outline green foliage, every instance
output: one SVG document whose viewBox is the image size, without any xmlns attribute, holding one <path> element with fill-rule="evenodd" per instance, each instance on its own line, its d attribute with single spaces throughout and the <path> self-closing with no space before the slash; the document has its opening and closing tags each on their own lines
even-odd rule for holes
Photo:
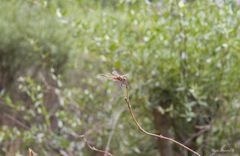
<svg viewBox="0 0 240 156">
<path fill-rule="evenodd" d="M 150 138 L 139 133 L 126 110 L 121 91 L 113 83 L 103 82 L 97 79 L 97 75 L 116 69 L 130 74 L 130 97 L 139 120 L 146 129 L 154 131 L 152 111 L 156 110 L 171 120 L 169 132 L 176 138 L 183 142 L 197 133 L 195 126 L 203 127 L 210 125 L 210 129 L 192 140 L 195 147 L 201 148 L 203 154 L 210 155 L 213 149 L 217 150 L 227 146 L 236 150 L 240 135 L 238 123 L 240 58 L 239 47 L 239 7 L 232 1 L 217 3 L 209 0 L 195 1 L 169 1 L 148 3 L 124 0 L 120 1 L 88 1 L 84 0 L 60 1 L 31 1 L 3 1 L 0 7 L 0 73 L 2 77 L 1 81 L 11 78 L 19 87 L 14 86 L 17 93 L 27 98 L 15 98 L 12 92 L 6 92 L 1 94 L 0 100 L 11 114 L 23 114 L 20 120 L 29 128 L 18 126 L 1 126 L 0 135 L 0 145 L 5 145 L 0 154 L 7 152 L 6 141 L 22 138 L 21 148 L 17 149 L 18 153 L 24 153 L 29 146 L 41 155 L 57 155 L 62 152 L 75 155 L 95 155 L 86 146 L 81 138 L 75 137 L 75 133 L 80 135 L 91 130 L 89 137 L 94 146 L 104 149 L 110 137 L 111 132 L 114 132 L 109 147 L 111 152 L 116 155 L 157 155 L 158 151 L 156 143 Z M 54 85 L 40 80 L 37 74 L 29 74 L 28 71 L 37 71 L 41 68 L 54 81 Z M 54 111 L 46 104 L 48 100 L 48 93 L 51 89 L 57 96 L 58 107 Z M 53 114 L 57 121 L 57 130 L 51 130 Z M 53 68 L 58 72 L 49 72 Z M 6 10 L 12 10 L 7 15 Z M 111 126 L 116 122 L 116 127 Z"/>
<path fill-rule="evenodd" d="M 1 22 L 0 29 L 1 32 L 0 37 L 0 62 L 1 80 L 1 84 L 8 85 L 13 82 L 14 78 L 16 81 L 16 75 L 19 75 L 30 70 L 38 70 L 44 68 L 48 68 L 52 67 L 60 71 L 63 67 L 67 60 L 68 54 L 71 49 L 68 48 L 71 46 L 71 39 L 65 35 L 69 33 L 68 27 L 55 17 L 55 13 L 48 9 L 43 7 L 39 4 L 34 4 L 33 2 L 7 1 L 3 1 L 0 7 L 0 24 Z"/>
</svg>

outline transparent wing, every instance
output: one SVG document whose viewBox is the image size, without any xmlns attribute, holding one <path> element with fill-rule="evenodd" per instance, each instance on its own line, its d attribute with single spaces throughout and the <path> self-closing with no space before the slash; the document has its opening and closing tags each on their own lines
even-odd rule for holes
<svg viewBox="0 0 240 156">
<path fill-rule="evenodd" d="M 108 73 L 106 74 L 101 74 L 97 75 L 97 78 L 104 80 L 108 79 L 109 80 L 116 81 L 114 78 L 113 80 L 114 76 L 112 74 Z"/>
<path fill-rule="evenodd" d="M 129 73 L 127 74 L 121 75 L 121 76 L 126 78 L 129 79 L 130 78 L 130 74 Z"/>
<path fill-rule="evenodd" d="M 118 76 L 116 75 L 121 75 L 115 70 L 111 72 L 113 73 L 111 74 Z"/>
<path fill-rule="evenodd" d="M 129 74 L 120 75 L 115 69 L 112 73 L 112 75 L 119 76 L 124 76 L 129 77 L 131 75 Z"/>
</svg>

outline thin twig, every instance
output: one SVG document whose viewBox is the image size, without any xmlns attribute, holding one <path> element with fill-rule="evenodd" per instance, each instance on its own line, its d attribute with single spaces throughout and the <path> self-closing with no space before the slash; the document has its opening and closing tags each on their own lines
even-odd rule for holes
<svg viewBox="0 0 240 156">
<path fill-rule="evenodd" d="M 6 113 L 3 114 L 3 115 L 11 120 L 23 128 L 27 130 L 28 130 L 31 128 L 29 127 L 19 120 Z"/>
<path fill-rule="evenodd" d="M 136 118 L 136 117 L 133 111 L 132 110 L 132 109 L 129 98 L 129 94 L 128 91 L 129 93 L 128 85 L 125 85 L 125 95 L 124 99 L 128 106 L 129 111 L 135 123 L 139 129 L 141 131 L 146 134 L 150 136 L 156 137 L 161 139 L 169 141 L 174 143 L 191 152 L 198 156 L 200 156 L 200 154 L 191 149 L 183 144 L 171 138 L 163 136 L 164 135 L 159 135 L 152 133 L 148 132 L 142 128 L 137 119 Z"/>
<path fill-rule="evenodd" d="M 87 136 L 86 138 L 86 134 L 80 135 L 75 133 L 71 133 L 71 135 L 72 135 L 79 138 L 83 138 L 84 141 L 89 148 L 94 151 L 102 153 L 107 156 L 113 156 L 111 153 L 106 150 L 102 150 L 98 149 L 95 147 L 91 145 L 90 144 L 88 141 Z"/>
<path fill-rule="evenodd" d="M 96 148 L 88 143 L 87 139 L 84 135 L 84 138 L 83 138 L 88 147 L 92 150 L 98 152 L 103 153 L 105 155 L 110 156 L 114 156 L 112 154 L 105 150 L 101 150 Z"/>
<path fill-rule="evenodd" d="M 107 152 L 109 149 L 109 148 L 112 138 L 114 134 L 115 128 L 116 130 L 117 123 L 122 112 L 123 112 L 124 108 L 121 108 L 123 109 L 119 109 L 121 110 L 119 111 L 115 114 L 114 112 L 114 117 L 112 118 L 116 117 L 115 118 L 113 122 L 112 129 L 109 136 L 107 143 L 106 148 L 105 148 Z M 106 156 L 107 156 L 107 154 L 103 155 Z"/>
<path fill-rule="evenodd" d="M 36 155 L 34 151 L 30 148 L 28 149 L 29 155 L 30 156 L 35 156 Z"/>
<path fill-rule="evenodd" d="M 184 144 L 187 145 L 188 144 L 194 139 L 206 132 L 210 130 L 211 129 L 211 125 L 208 125 L 206 126 L 202 129 L 196 133 L 191 136 L 188 140 L 186 140 Z"/>
</svg>

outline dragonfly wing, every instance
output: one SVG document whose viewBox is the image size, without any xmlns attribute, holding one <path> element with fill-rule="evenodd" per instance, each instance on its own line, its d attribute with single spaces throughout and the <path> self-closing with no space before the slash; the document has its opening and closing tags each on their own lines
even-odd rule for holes
<svg viewBox="0 0 240 156">
<path fill-rule="evenodd" d="M 104 74 L 101 74 L 97 75 L 97 78 L 100 79 L 110 79 L 110 77 L 108 75 Z"/>
<path fill-rule="evenodd" d="M 120 75 L 115 69 L 112 73 L 112 75 L 118 76 L 122 76 L 129 77 L 131 75 L 129 74 Z"/>
<path fill-rule="evenodd" d="M 130 74 L 123 74 L 125 75 L 121 75 L 128 78 L 130 77 Z"/>
<path fill-rule="evenodd" d="M 117 75 L 119 75 L 119 73 L 115 70 L 111 73 L 116 76 Z"/>
<path fill-rule="evenodd" d="M 118 81 L 114 79 L 113 76 L 114 75 L 108 74 L 100 74 L 97 76 L 100 80 L 101 79 L 105 80 L 103 79 L 107 80 L 106 79 L 114 81 Z"/>
</svg>

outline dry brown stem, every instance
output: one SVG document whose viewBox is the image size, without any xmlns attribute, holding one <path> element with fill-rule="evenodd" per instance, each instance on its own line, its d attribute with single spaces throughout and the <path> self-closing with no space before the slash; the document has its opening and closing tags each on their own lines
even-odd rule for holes
<svg viewBox="0 0 240 156">
<path fill-rule="evenodd" d="M 200 154 L 190 148 L 179 142 L 171 138 L 163 136 L 164 135 L 159 135 L 152 133 L 149 132 L 143 129 L 136 118 L 136 117 L 132 109 L 131 104 L 129 98 L 129 93 L 128 93 L 129 91 L 127 83 L 125 86 L 125 95 L 124 99 L 128 106 L 129 111 L 133 119 L 139 130 L 148 135 L 151 136 L 159 138 L 165 140 L 172 142 L 185 149 L 189 151 L 198 156 L 200 156 Z"/>
<path fill-rule="evenodd" d="M 110 156 L 114 156 L 112 154 L 105 150 L 101 150 L 96 148 L 93 146 L 89 144 L 85 136 L 84 135 L 84 140 L 87 145 L 91 150 L 102 153 L 105 155 Z"/>
<path fill-rule="evenodd" d="M 35 152 L 30 148 L 28 149 L 29 155 L 30 156 L 36 156 Z"/>
<path fill-rule="evenodd" d="M 82 135 L 77 134 L 75 133 L 71 133 L 71 135 L 72 135 L 79 138 L 83 138 L 84 141 L 88 147 L 90 149 L 97 152 L 102 153 L 107 156 L 113 156 L 111 153 L 106 150 L 102 150 L 98 149 L 90 144 L 88 141 L 86 134 L 86 133 Z"/>
</svg>

